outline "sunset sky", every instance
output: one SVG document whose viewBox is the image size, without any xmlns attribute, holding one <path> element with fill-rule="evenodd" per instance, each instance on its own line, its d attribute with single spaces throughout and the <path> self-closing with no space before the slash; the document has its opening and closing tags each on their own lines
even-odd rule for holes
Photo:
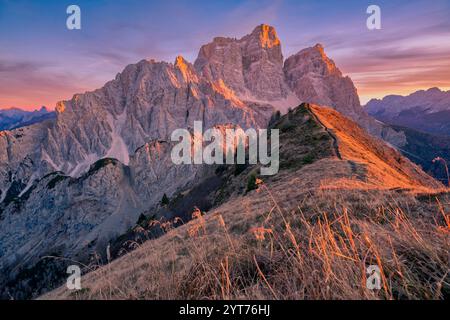
<svg viewBox="0 0 450 320">
<path fill-rule="evenodd" d="M 272 0 L 242 1 L 197 1 L 91 0 L 87 1 L 41 0 L 0 0 L 0 108 L 17 107 L 32 109 L 45 105 L 52 109 L 57 101 L 71 98 L 74 93 L 96 89 L 112 78 L 128 64 L 135 63 L 144 58 L 151 58 L 172 62 L 179 53 L 189 61 L 194 62 L 200 47 L 216 36 L 240 37 L 251 32 L 255 26 L 263 23 L 274 25 L 282 42 L 284 58 L 306 47 L 322 42 L 326 52 L 344 73 L 353 79 L 363 103 L 374 97 L 382 97 L 388 94 L 404 94 L 434 86 L 450 90 L 450 0 L 417 1 L 413 0 L 327 1 Z M 82 13 L 82 30 L 69 31 L 66 27 L 66 7 L 71 4 L 80 5 Z M 366 26 L 368 4 L 378 4 L 382 11 L 382 30 L 369 31 Z"/>
</svg>

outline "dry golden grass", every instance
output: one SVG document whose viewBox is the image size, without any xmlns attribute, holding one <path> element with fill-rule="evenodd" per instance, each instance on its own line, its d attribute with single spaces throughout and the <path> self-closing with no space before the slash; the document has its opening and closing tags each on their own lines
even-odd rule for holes
<svg viewBox="0 0 450 320">
<path fill-rule="evenodd" d="M 209 214 L 203 215 L 198 211 L 194 211 L 194 220 L 179 228 L 171 230 L 161 238 L 146 242 L 136 250 L 100 269 L 84 276 L 82 280 L 83 290 L 73 293 L 62 287 L 46 295 L 43 299 L 440 299 L 449 295 L 450 202 L 447 194 L 420 195 L 410 191 L 398 191 L 368 189 L 338 190 L 305 188 L 311 181 L 297 181 L 301 175 L 290 174 L 267 185 L 262 183 L 258 189 L 245 196 L 233 199 Z M 382 289 L 374 291 L 365 288 L 366 268 L 370 265 L 377 265 L 382 271 Z M 303 188 L 293 192 L 290 188 L 296 184 Z"/>
<path fill-rule="evenodd" d="M 413 188 L 424 187 L 439 188 L 443 186 L 426 174 L 417 166 L 404 157 L 397 151 L 389 147 L 383 142 L 369 135 L 361 128 L 353 122 L 332 109 L 311 105 L 311 110 L 324 126 L 336 137 L 339 150 L 343 159 L 349 160 L 364 164 L 367 178 L 372 184 L 389 188 L 399 187 L 406 188 Z"/>
</svg>

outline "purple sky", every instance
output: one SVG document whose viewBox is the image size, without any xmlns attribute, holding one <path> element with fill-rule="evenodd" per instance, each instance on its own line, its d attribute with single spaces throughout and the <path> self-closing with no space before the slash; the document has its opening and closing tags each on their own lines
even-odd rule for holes
<svg viewBox="0 0 450 320">
<path fill-rule="evenodd" d="M 301 1 L 297 0 L 219 1 L 184 1 L 92 0 L 88 1 L 40 0 L 0 0 L 0 108 L 17 107 L 33 109 L 42 105 L 53 108 L 57 101 L 71 98 L 73 94 L 101 87 L 106 81 L 110 80 L 128 64 L 135 63 L 144 58 L 151 58 L 173 62 L 178 53 L 193 63 L 201 46 L 216 36 L 240 37 L 252 31 L 257 24 L 266 23 L 275 27 L 281 40 L 285 58 L 301 49 L 319 42 L 323 44 L 327 53 L 344 73 L 354 79 L 363 103 L 373 97 L 381 97 L 391 93 L 402 94 L 435 86 L 450 90 L 450 0 L 418 1 L 413 0 L 367 1 Z M 66 27 L 66 7 L 71 4 L 80 5 L 82 13 L 82 31 L 69 31 Z M 366 27 L 366 9 L 369 4 L 378 4 L 382 11 L 382 30 L 369 31 Z"/>
</svg>

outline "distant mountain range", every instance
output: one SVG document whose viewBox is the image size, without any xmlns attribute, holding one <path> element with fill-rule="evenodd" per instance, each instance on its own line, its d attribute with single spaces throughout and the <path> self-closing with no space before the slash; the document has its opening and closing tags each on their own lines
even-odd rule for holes
<svg viewBox="0 0 450 320">
<path fill-rule="evenodd" d="M 396 132 L 395 138 L 389 141 L 394 145 L 407 157 L 419 165 L 427 172 L 445 184 L 448 184 L 448 177 L 445 168 L 441 162 L 432 162 L 436 157 L 440 157 L 446 160 L 450 165 L 450 91 L 443 91 L 438 88 L 429 88 L 431 89 L 417 91 L 407 96 L 393 95 L 386 96 L 382 99 L 373 99 L 368 102 L 365 107 L 366 111 L 372 116 L 378 120 L 383 122 L 392 129 L 389 133 Z"/>
<path fill-rule="evenodd" d="M 398 125 L 434 134 L 450 135 L 450 91 L 442 91 L 438 88 L 429 88 L 431 89 L 417 91 L 407 96 L 393 95 L 386 96 L 382 99 L 373 99 L 368 102 L 366 106 L 366 110 L 370 115 L 383 122 L 390 124 Z"/>
<path fill-rule="evenodd" d="M 55 112 L 48 111 L 46 107 L 42 107 L 38 110 L 30 111 L 23 110 L 18 108 L 13 108 L 0 110 L 0 131 L 5 130 L 11 130 L 22 127 L 30 125 L 46 120 L 55 118 L 56 116 Z"/>
</svg>

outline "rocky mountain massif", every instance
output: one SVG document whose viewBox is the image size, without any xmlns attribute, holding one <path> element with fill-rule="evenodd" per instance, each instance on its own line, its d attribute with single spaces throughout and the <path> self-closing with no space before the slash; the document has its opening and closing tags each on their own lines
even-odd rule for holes
<svg viewBox="0 0 450 320">
<path fill-rule="evenodd" d="M 360 106 L 356 90 L 350 79 L 343 76 L 334 64 L 325 54 L 321 45 L 305 49 L 283 62 L 280 42 L 273 27 L 260 25 L 250 34 L 240 39 L 217 38 L 201 48 L 197 60 L 192 64 L 179 56 L 174 63 L 145 60 L 127 67 L 101 89 L 76 95 L 71 100 L 60 102 L 56 107 L 56 119 L 9 131 L 0 131 L 0 269 L 5 276 L 0 279 L 3 296 L 24 297 L 44 289 L 37 284 L 48 276 L 51 268 L 42 258 L 49 255 L 87 261 L 106 248 L 108 243 L 134 226 L 142 213 L 158 209 L 163 195 L 173 198 L 194 187 L 215 173 L 216 168 L 209 166 L 174 166 L 170 158 L 170 134 L 176 128 L 191 128 L 196 120 L 202 121 L 205 128 L 232 124 L 244 128 L 266 127 L 276 110 L 286 111 L 304 101 L 325 104 L 352 118 L 372 133 L 387 136 L 398 142 L 403 136 L 390 131 L 368 116 Z M 413 172 L 425 179 L 419 168 L 404 173 L 392 186 L 403 186 Z M 396 154 L 397 160 L 412 166 L 406 159 Z M 424 186 L 432 182 L 418 183 Z"/>
</svg>

